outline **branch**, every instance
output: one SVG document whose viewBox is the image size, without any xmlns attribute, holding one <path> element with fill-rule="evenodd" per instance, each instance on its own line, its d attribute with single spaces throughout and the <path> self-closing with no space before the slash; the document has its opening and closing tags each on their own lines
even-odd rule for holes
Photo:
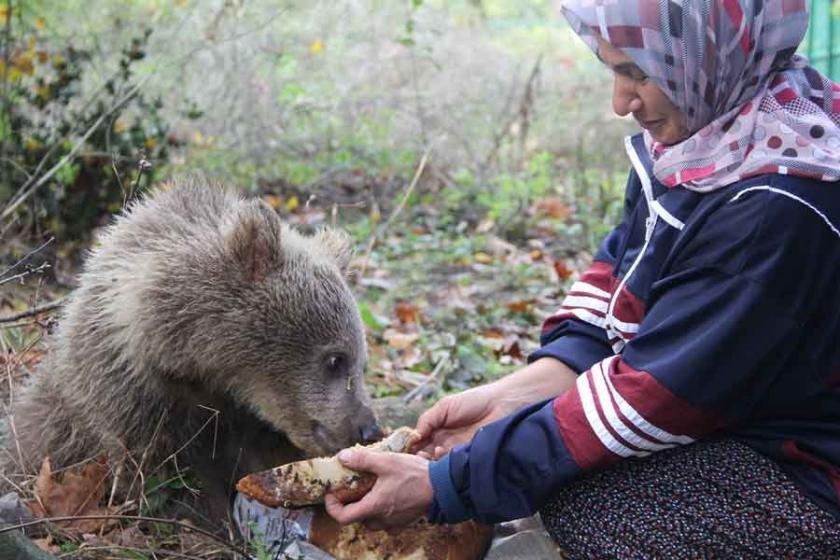
<svg viewBox="0 0 840 560">
<path fill-rule="evenodd" d="M 13 271 L 32 256 L 42 250 L 48 245 L 54 241 L 55 237 L 51 237 L 41 245 L 35 249 L 31 251 L 25 255 L 15 263 L 0 274 L 0 278 L 2 278 Z"/>
<path fill-rule="evenodd" d="M 534 65 L 525 86 L 519 108 L 517 111 L 511 114 L 494 138 L 492 148 L 486 157 L 484 163 L 484 167 L 489 167 L 496 159 L 501 148 L 503 142 L 510 132 L 513 125 L 522 114 L 524 107 L 528 104 L 531 99 L 534 83 L 539 76 L 542 60 L 542 55 L 540 55 Z"/>
<path fill-rule="evenodd" d="M 387 230 L 404 207 L 410 197 L 426 167 L 432 147 L 431 144 L 426 150 L 422 157 L 414 176 L 410 184 L 399 203 L 392 212 L 386 222 L 378 232 L 375 230 L 370 239 L 359 275 L 359 279 L 363 277 L 367 269 L 370 257 L 378 237 L 378 233 L 384 235 Z"/>
<path fill-rule="evenodd" d="M 67 296 L 60 299 L 34 307 L 18 313 L 0 318 L 0 324 L 13 322 L 22 319 L 38 315 L 58 308 L 64 305 L 68 300 Z"/>
</svg>

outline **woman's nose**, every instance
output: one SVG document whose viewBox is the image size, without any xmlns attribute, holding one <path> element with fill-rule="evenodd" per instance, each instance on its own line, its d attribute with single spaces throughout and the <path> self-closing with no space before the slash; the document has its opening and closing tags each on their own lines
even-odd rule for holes
<svg viewBox="0 0 840 560">
<path fill-rule="evenodd" d="M 642 102 L 638 95 L 634 84 L 632 80 L 617 75 L 614 80 L 613 97 L 613 110 L 617 115 L 622 117 L 638 111 L 642 108 Z"/>
</svg>

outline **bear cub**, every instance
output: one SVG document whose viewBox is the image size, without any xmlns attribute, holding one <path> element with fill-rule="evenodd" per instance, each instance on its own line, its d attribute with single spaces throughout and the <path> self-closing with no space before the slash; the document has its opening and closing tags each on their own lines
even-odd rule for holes
<svg viewBox="0 0 840 560">
<path fill-rule="evenodd" d="M 352 248 L 346 235 L 327 228 L 307 237 L 290 228 L 264 203 L 197 180 L 179 180 L 166 185 L 130 206 L 105 232 L 88 257 L 76 289 L 65 306 L 49 352 L 30 384 L 19 393 L 10 418 L 15 430 L 6 445 L 3 470 L 10 480 L 37 473 L 44 458 L 49 456 L 53 470 L 106 456 L 121 495 L 138 498 L 143 479 L 153 473 L 171 477 L 188 472 L 201 482 L 201 491 L 186 506 L 191 516 L 212 526 L 226 518 L 234 483 L 243 474 L 305 457 L 330 454 L 358 442 L 381 436 L 363 385 L 366 351 L 363 327 L 354 298 L 344 279 Z"/>
</svg>

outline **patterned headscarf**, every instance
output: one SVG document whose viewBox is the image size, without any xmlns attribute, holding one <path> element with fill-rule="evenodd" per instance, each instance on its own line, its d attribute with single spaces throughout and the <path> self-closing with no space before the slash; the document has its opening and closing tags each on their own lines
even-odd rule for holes
<svg viewBox="0 0 840 560">
<path fill-rule="evenodd" d="M 710 191 L 751 176 L 769 173 L 787 174 L 831 181 L 840 181 L 840 87 L 809 66 L 806 58 L 794 54 L 807 29 L 808 15 L 804 0 L 566 0 L 562 10 L 577 34 L 597 53 L 597 35 L 630 57 L 667 95 L 686 116 L 691 137 L 669 147 L 656 143 L 647 131 L 644 137 L 654 159 L 654 176 L 666 186 L 681 185 L 699 192 Z"/>
</svg>

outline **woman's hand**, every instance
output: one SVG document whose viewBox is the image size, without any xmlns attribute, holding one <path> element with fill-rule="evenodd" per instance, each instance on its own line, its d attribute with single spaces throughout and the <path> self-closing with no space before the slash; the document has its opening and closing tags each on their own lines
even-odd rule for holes
<svg viewBox="0 0 840 560">
<path fill-rule="evenodd" d="M 442 399 L 419 418 L 417 428 L 425 444 L 420 453 L 425 457 L 438 459 L 456 445 L 468 442 L 479 428 L 504 417 L 524 406 L 561 394 L 575 383 L 578 375 L 563 363 L 551 358 L 543 358 L 491 384 L 474 388 Z"/>
<path fill-rule="evenodd" d="M 470 441 L 475 433 L 480 427 L 502 418 L 520 406 L 515 399 L 505 399 L 494 384 L 472 388 L 461 393 L 445 397 L 420 416 L 417 425 L 417 430 L 426 444 L 421 450 L 422 455 L 433 459 L 440 458 L 456 445 Z"/>
<path fill-rule="evenodd" d="M 372 529 L 381 529 L 406 525 L 424 515 L 432 502 L 433 492 L 428 470 L 428 460 L 415 455 L 377 452 L 352 447 L 341 452 L 337 456 L 344 466 L 357 471 L 373 473 L 377 476 L 376 484 L 360 501 L 343 505 L 332 493 L 326 496 L 325 503 L 327 512 L 341 525 L 358 522 L 363 522 Z"/>
</svg>

